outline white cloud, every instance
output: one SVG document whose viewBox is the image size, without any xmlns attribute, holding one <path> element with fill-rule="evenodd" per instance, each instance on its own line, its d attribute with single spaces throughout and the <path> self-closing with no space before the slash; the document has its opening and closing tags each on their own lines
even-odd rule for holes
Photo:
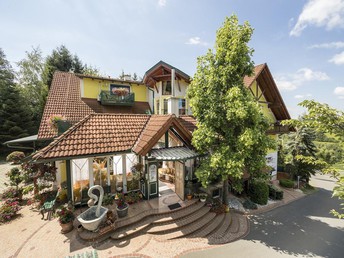
<svg viewBox="0 0 344 258">
<path fill-rule="evenodd" d="M 208 44 L 208 43 L 201 40 L 201 38 L 196 36 L 197 37 L 192 37 L 188 39 L 188 41 L 184 44 L 193 45 L 198 45 L 207 46 Z"/>
<path fill-rule="evenodd" d="M 328 80 L 330 79 L 328 75 L 326 73 L 318 71 L 314 71 L 309 68 L 300 68 L 296 73 L 282 76 L 276 79 L 276 83 L 279 89 L 287 91 L 291 91 L 296 89 L 304 83 L 306 82 L 313 81 L 321 81 Z"/>
<path fill-rule="evenodd" d="M 338 96 L 339 99 L 344 99 L 344 87 L 336 87 L 334 91 L 334 94 Z"/>
<path fill-rule="evenodd" d="M 337 55 L 333 56 L 333 58 L 328 61 L 331 62 L 337 65 L 339 65 L 344 64 L 344 51 L 339 54 L 335 54 Z"/>
<path fill-rule="evenodd" d="M 300 36 L 303 30 L 310 25 L 313 25 L 319 27 L 325 27 L 329 30 L 338 27 L 344 27 L 344 0 L 309 0 L 305 5 L 294 27 L 290 32 L 290 36 Z"/>
<path fill-rule="evenodd" d="M 167 2 L 167 0 L 159 0 L 158 3 L 159 6 L 162 7 L 166 6 Z"/>
<path fill-rule="evenodd" d="M 282 90 L 287 91 L 291 91 L 297 89 L 297 84 L 296 86 L 293 82 L 281 79 L 276 79 L 276 83 L 279 89 Z"/>
<path fill-rule="evenodd" d="M 306 68 L 300 68 L 294 76 L 295 80 L 300 83 L 307 81 L 319 81 L 328 80 L 329 78 L 327 74 L 323 72 L 315 71 L 310 70 L 312 69 Z"/>
<path fill-rule="evenodd" d="M 294 98 L 299 99 L 303 99 L 307 97 L 311 97 L 313 95 L 311 94 L 306 94 L 304 95 L 295 95 Z"/>
<path fill-rule="evenodd" d="M 340 42 L 332 42 L 319 44 L 315 44 L 309 47 L 310 49 L 319 48 L 333 49 L 333 48 L 335 49 L 344 48 L 344 42 L 342 41 L 338 41 Z"/>
</svg>

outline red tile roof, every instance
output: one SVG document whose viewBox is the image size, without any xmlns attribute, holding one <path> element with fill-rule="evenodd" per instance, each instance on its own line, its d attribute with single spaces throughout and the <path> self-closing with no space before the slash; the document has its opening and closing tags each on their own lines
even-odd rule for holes
<svg viewBox="0 0 344 258">
<path fill-rule="evenodd" d="M 140 155 L 146 155 L 169 129 L 173 127 L 178 135 L 182 138 L 187 145 L 191 147 L 191 132 L 186 129 L 174 115 L 155 115 L 125 114 L 90 114 L 81 121 L 76 124 L 47 146 L 33 155 L 32 160 L 38 162 L 43 162 L 49 160 L 63 159 L 73 157 L 82 157 L 112 154 L 129 151 L 131 150 Z"/>
<path fill-rule="evenodd" d="M 40 126 L 38 133 L 38 139 L 48 139 L 52 138 L 56 136 L 56 132 L 49 127 L 47 123 L 48 118 L 52 115 L 63 115 L 69 122 L 75 123 L 79 121 L 88 115 L 94 113 L 92 109 L 81 100 L 80 95 L 80 79 L 72 73 L 60 72 L 55 72 L 49 93 L 44 110 Z"/>
<path fill-rule="evenodd" d="M 247 88 L 251 87 L 252 84 L 257 78 L 263 70 L 265 68 L 266 64 L 264 63 L 265 64 L 261 64 L 254 67 L 254 71 L 252 76 L 245 76 L 244 79 L 244 84 Z"/>
<path fill-rule="evenodd" d="M 182 125 L 183 126 L 189 131 L 192 133 L 197 127 L 197 123 L 195 118 L 192 116 L 186 115 L 182 115 L 184 116 L 179 116 L 178 121 L 179 119 L 179 121 Z"/>
<path fill-rule="evenodd" d="M 124 152 L 130 150 L 134 145 L 143 129 L 150 117 L 149 115 L 131 114 L 91 114 L 72 127 L 46 147 L 39 151 L 33 155 L 33 160 L 42 160 L 82 156 L 86 156 Z"/>
</svg>

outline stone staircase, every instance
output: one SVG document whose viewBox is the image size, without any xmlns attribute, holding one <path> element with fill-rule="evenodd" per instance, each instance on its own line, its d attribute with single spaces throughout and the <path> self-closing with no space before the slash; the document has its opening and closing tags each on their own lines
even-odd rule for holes
<svg viewBox="0 0 344 258">
<path fill-rule="evenodd" d="M 158 241 L 164 241 L 183 237 L 194 238 L 206 238 L 213 243 L 223 243 L 225 239 L 229 239 L 232 232 L 236 232 L 236 229 L 232 229 L 232 213 L 221 214 L 217 215 L 216 213 L 210 212 L 210 208 L 204 205 L 204 203 L 198 201 L 186 207 L 181 208 L 161 214 L 154 214 L 143 217 L 131 218 L 118 224 L 115 230 L 110 237 L 114 240 L 119 240 L 121 241 L 129 238 L 133 238 L 141 234 L 148 234 L 155 235 Z M 238 224 L 237 220 L 233 225 Z"/>
</svg>

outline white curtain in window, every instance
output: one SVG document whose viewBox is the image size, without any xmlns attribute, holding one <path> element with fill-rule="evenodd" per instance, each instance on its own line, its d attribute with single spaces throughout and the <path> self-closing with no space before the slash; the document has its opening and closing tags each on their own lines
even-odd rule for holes
<svg viewBox="0 0 344 258">
<path fill-rule="evenodd" d="M 131 172 L 131 167 L 135 165 L 138 162 L 137 155 L 133 154 L 126 154 L 126 165 L 127 173 L 130 172 Z"/>
<path fill-rule="evenodd" d="M 118 155 L 113 157 L 113 168 L 114 174 L 119 175 L 120 173 L 121 175 L 123 170 L 122 167 L 122 156 L 120 155 Z"/>
<path fill-rule="evenodd" d="M 89 179 L 88 164 L 88 159 L 75 159 L 70 163 L 72 164 L 73 180 L 73 185 L 76 181 L 87 180 Z"/>
</svg>

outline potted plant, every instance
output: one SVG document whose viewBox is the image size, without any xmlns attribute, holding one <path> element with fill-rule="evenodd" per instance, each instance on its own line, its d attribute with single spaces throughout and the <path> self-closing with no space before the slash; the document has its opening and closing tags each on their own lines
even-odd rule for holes
<svg viewBox="0 0 344 258">
<path fill-rule="evenodd" d="M 201 202 L 205 202 L 207 198 L 207 194 L 205 193 L 200 193 L 199 196 Z"/>
<path fill-rule="evenodd" d="M 61 228 L 61 233 L 65 234 L 73 230 L 73 222 L 75 217 L 73 211 L 70 209 L 64 206 L 61 207 L 56 211 Z"/>
<path fill-rule="evenodd" d="M 126 201 L 123 193 L 121 193 L 117 195 L 117 197 L 116 202 L 117 206 L 116 208 L 119 219 L 120 218 L 127 216 L 128 212 L 129 205 Z"/>
</svg>

